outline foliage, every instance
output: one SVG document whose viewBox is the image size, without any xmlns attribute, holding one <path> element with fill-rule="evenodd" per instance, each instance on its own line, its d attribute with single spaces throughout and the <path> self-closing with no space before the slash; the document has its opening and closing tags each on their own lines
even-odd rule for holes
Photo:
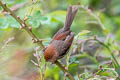
<svg viewBox="0 0 120 80">
<path fill-rule="evenodd" d="M 21 19 L 25 19 L 26 24 L 28 24 L 33 29 L 33 33 L 40 39 L 42 40 L 44 45 L 48 46 L 50 42 L 52 37 L 64 24 L 66 12 L 67 7 L 71 4 L 75 5 L 78 4 L 79 6 L 79 10 L 75 19 L 72 25 L 71 30 L 75 33 L 75 37 L 72 45 L 71 48 L 68 53 L 64 58 L 60 60 L 62 64 L 64 64 L 68 69 L 70 73 L 74 76 L 75 80 L 119 80 L 120 72 L 120 57 L 119 53 L 120 47 L 120 36 L 119 38 L 120 30 L 120 0 L 4 0 L 4 1 L 8 6 L 11 10 L 13 10 L 16 15 L 20 16 Z M 7 12 L 3 11 L 2 7 L 0 5 L 0 66 L 0 80 L 24 80 L 41 80 L 41 77 L 45 79 L 46 80 L 64 80 L 64 79 L 68 80 L 67 76 L 63 73 L 61 69 L 57 66 L 48 62 L 45 65 L 45 62 L 42 51 L 37 44 L 33 44 L 30 36 L 24 31 L 26 30 L 20 30 L 20 24 L 11 16 Z M 13 36 L 14 38 L 15 39 L 9 41 Z M 36 46 L 38 50 L 36 53 Z"/>
</svg>

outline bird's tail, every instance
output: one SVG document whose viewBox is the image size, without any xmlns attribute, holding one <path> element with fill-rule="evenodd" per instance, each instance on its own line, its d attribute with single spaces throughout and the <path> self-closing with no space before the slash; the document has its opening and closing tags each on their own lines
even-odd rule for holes
<svg viewBox="0 0 120 80">
<path fill-rule="evenodd" d="M 78 10 L 78 6 L 69 6 L 68 10 L 67 8 L 67 13 L 65 22 L 64 29 L 65 31 L 69 30 L 75 16 Z"/>
</svg>

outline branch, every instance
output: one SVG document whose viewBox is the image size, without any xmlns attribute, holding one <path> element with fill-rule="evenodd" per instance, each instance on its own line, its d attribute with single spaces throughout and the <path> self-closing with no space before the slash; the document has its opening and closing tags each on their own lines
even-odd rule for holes
<svg viewBox="0 0 120 80">
<path fill-rule="evenodd" d="M 7 7 L 7 5 L 0 0 L 0 4 L 4 10 L 5 11 L 9 13 L 21 26 L 21 30 L 22 29 L 26 30 L 29 35 L 33 38 L 34 42 L 38 44 L 39 46 L 40 44 L 40 48 L 43 49 L 44 47 L 43 43 L 42 45 L 42 40 L 40 40 L 36 37 L 38 36 L 34 36 L 36 35 L 32 32 L 32 28 L 28 26 L 25 22 L 25 20 L 20 19 L 20 17 L 15 14 L 14 11 L 13 11 Z M 61 70 L 65 73 L 67 73 L 67 76 L 70 78 L 68 79 L 74 80 L 74 77 L 67 71 L 69 70 L 66 70 L 64 66 L 58 61 L 57 60 L 55 64 L 59 67 L 60 67 Z"/>
<path fill-rule="evenodd" d="M 59 61 L 56 61 L 55 64 L 60 67 L 62 71 L 66 74 L 68 74 L 65 76 L 67 76 L 72 80 L 74 80 L 74 77 L 69 73 L 67 69 L 65 69 L 65 68 L 62 64 L 61 65 Z"/>
<path fill-rule="evenodd" d="M 21 26 L 21 29 L 25 29 L 32 38 L 33 38 L 34 42 L 38 43 L 42 49 L 43 47 L 44 49 L 44 44 L 43 46 L 42 41 L 37 38 L 32 31 L 32 28 L 28 26 L 25 22 L 26 21 L 19 18 L 21 17 L 15 15 L 17 14 L 13 13 L 15 12 L 13 11 L 12 10 L 8 8 L 6 4 L 0 0 L 0 4 L 4 10 L 5 11 L 9 13 Z"/>
<path fill-rule="evenodd" d="M 0 53 L 2 50 L 3 49 L 8 46 L 8 43 L 12 41 L 13 39 L 14 41 L 14 37 L 10 37 L 10 39 L 9 37 L 7 41 L 6 41 L 2 47 L 1 49 L 0 47 Z"/>
</svg>

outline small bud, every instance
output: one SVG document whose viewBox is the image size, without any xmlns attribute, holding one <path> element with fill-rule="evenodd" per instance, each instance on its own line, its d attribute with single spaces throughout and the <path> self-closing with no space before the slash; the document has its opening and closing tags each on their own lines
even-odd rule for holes
<svg viewBox="0 0 120 80">
<path fill-rule="evenodd" d="M 34 40 L 36 39 L 31 39 L 33 40 L 33 43 L 37 42 Z"/>
<path fill-rule="evenodd" d="M 68 71 L 67 73 L 66 71 L 64 76 L 68 76 Z"/>
<path fill-rule="evenodd" d="M 32 31 L 32 27 L 28 27 L 29 30 Z"/>
<path fill-rule="evenodd" d="M 25 24 L 22 24 L 22 27 L 25 28 Z"/>
<path fill-rule="evenodd" d="M 34 44 L 35 42 L 34 38 L 33 37 L 32 40 Z"/>
<path fill-rule="evenodd" d="M 64 67 L 66 68 L 64 69 L 68 71 L 68 67 Z"/>
<path fill-rule="evenodd" d="M 16 17 L 20 19 L 20 17 L 18 16 Z"/>
<path fill-rule="evenodd" d="M 25 24 L 21 24 L 20 29 L 21 29 L 25 28 Z M 18 15 L 18 17 L 19 17 L 19 16 Z"/>
<path fill-rule="evenodd" d="M 39 41 L 39 40 L 35 38 L 31 39 L 33 40 L 33 43 L 35 43 Z"/>
<path fill-rule="evenodd" d="M 6 6 L 6 4 L 7 3 L 3 2 L 3 5 Z"/>
<path fill-rule="evenodd" d="M 39 38 L 39 42 L 42 42 L 41 38 L 40 40 Z"/>
<path fill-rule="evenodd" d="M 20 29 L 23 29 L 22 25 L 21 27 L 20 25 Z"/>
<path fill-rule="evenodd" d="M 102 66 L 100 64 L 99 69 L 102 69 Z"/>
<path fill-rule="evenodd" d="M 24 17 L 24 21 L 25 21 L 29 18 L 26 17 Z"/>
<path fill-rule="evenodd" d="M 34 39 L 37 43 L 39 40 L 35 38 L 36 39 Z"/>
</svg>

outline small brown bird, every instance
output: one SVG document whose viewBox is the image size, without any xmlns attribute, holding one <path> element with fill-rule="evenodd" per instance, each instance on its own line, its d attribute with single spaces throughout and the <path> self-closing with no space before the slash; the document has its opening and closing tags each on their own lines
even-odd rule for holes
<svg viewBox="0 0 120 80">
<path fill-rule="evenodd" d="M 51 61 L 49 62 L 55 63 L 56 61 L 57 60 L 61 58 L 66 54 L 70 47 L 72 43 L 74 37 L 74 33 L 72 31 L 71 33 L 70 27 L 76 14 L 78 10 L 78 6 L 70 6 L 67 11 L 67 14 L 65 24 L 63 28 L 62 28 L 54 35 L 52 40 L 50 44 L 44 51 L 44 57 L 46 61 Z"/>
</svg>

